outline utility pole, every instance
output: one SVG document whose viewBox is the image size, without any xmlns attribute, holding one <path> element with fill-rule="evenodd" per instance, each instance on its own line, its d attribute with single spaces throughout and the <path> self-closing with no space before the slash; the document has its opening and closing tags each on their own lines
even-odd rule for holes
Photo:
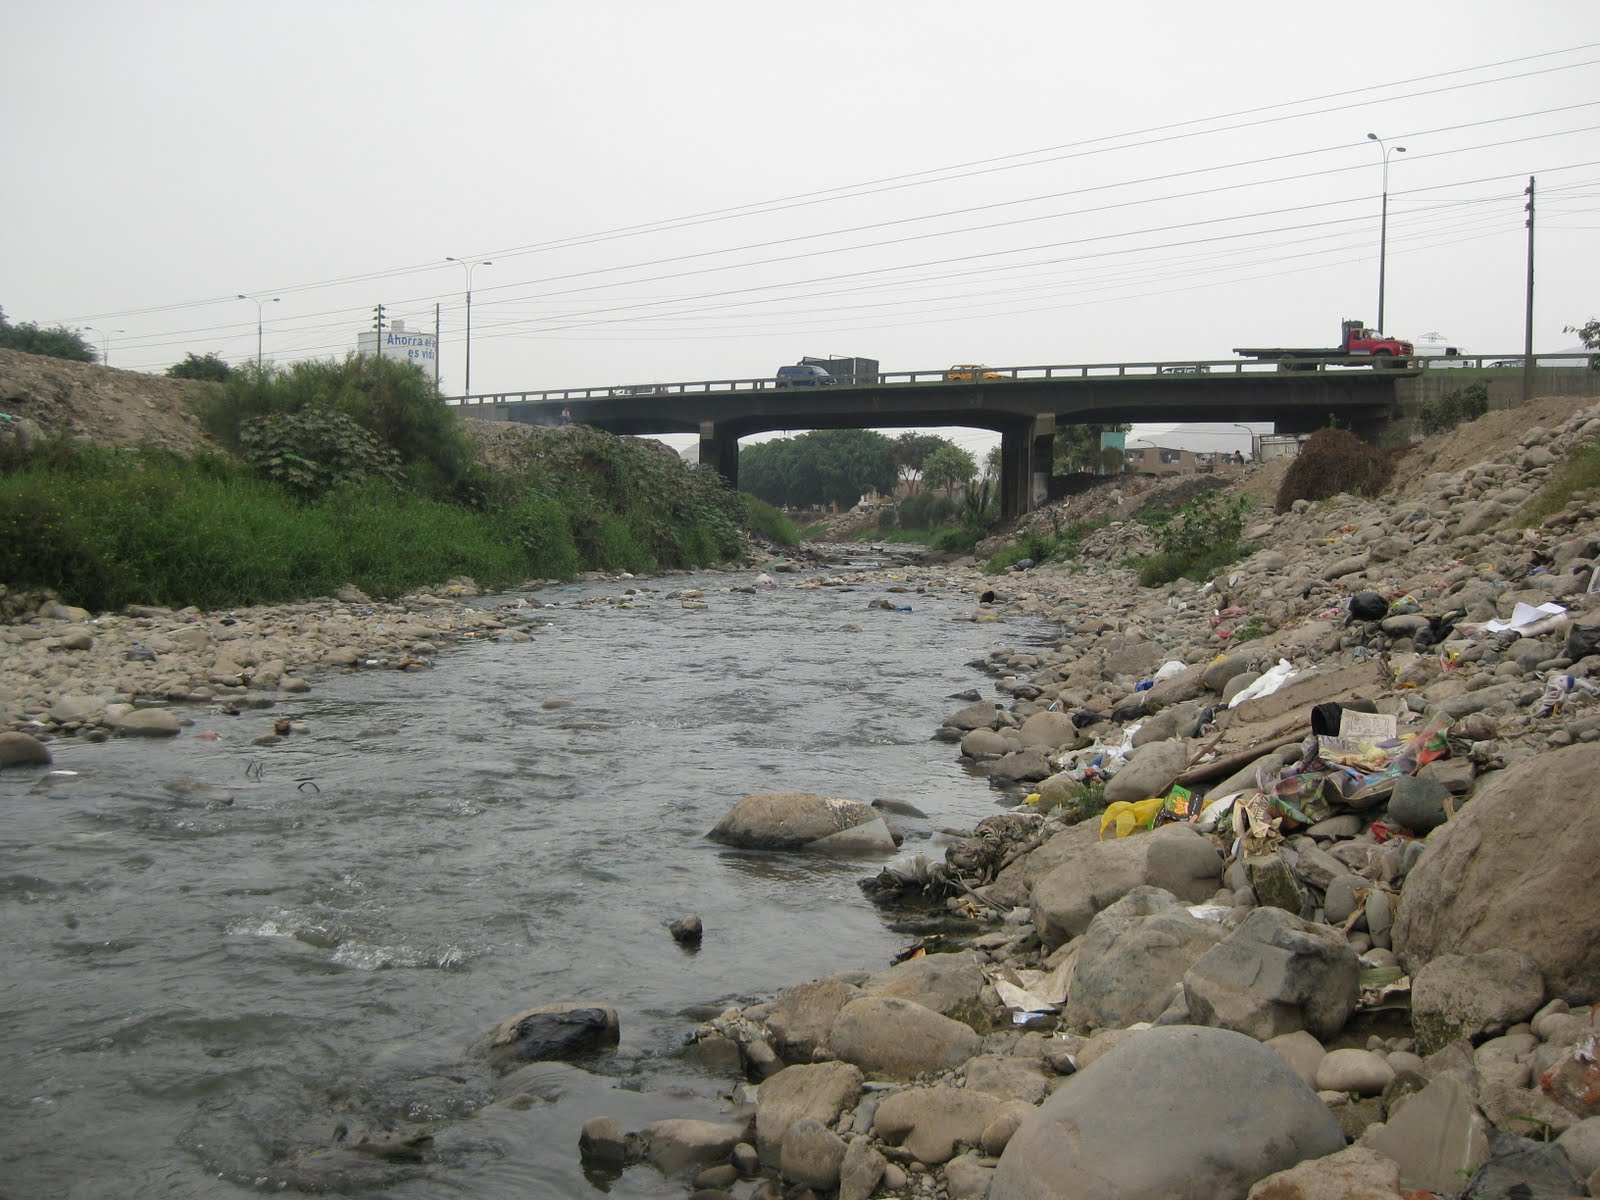
<svg viewBox="0 0 1600 1200">
<path fill-rule="evenodd" d="M 439 378 L 439 352 L 441 325 L 440 313 L 442 308 L 436 301 L 435 310 L 435 324 L 434 365 L 433 380 L 436 392 L 438 390 Z"/>
<path fill-rule="evenodd" d="M 381 350 L 385 321 L 385 306 L 380 303 L 374 307 L 376 336 L 374 346 L 375 358 L 381 358 Z"/>
<path fill-rule="evenodd" d="M 1523 403 L 1527 404 L 1531 398 L 1534 365 L 1533 350 L 1534 245 L 1535 213 L 1535 177 L 1531 176 L 1525 192 L 1528 198 L 1526 205 L 1527 251 L 1524 354 L 1523 361 Z"/>
</svg>

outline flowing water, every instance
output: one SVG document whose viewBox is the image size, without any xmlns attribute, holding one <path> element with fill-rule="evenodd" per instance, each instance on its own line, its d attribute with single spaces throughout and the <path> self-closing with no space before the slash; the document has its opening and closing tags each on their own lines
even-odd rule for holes
<svg viewBox="0 0 1600 1200">
<path fill-rule="evenodd" d="M 783 789 L 906 800 L 924 811 L 902 851 L 941 854 L 937 831 L 994 813 L 996 796 L 930 736 L 959 690 L 985 684 L 967 662 L 1034 631 L 961 621 L 974 599 L 958 592 L 886 595 L 881 584 L 741 593 L 725 590 L 748 575 L 659 580 L 628 606 L 585 602 L 622 593 L 624 584 L 583 583 L 526 594 L 547 621 L 529 642 L 469 642 L 446 650 L 429 673 L 357 672 L 320 679 L 312 693 L 238 716 L 199 706 L 175 741 L 55 742 L 53 771 L 10 769 L 0 776 L 0 950 L 0 1198 L 204 1198 L 259 1194 L 498 1198 L 683 1196 L 684 1187 L 644 1165 L 593 1183 L 579 1170 L 577 1131 L 588 1117 L 612 1114 L 628 1130 L 665 1116 L 719 1117 L 727 1083 L 675 1054 L 700 1019 L 838 969 L 886 966 L 908 936 L 891 931 L 857 885 L 881 863 L 733 853 L 703 836 L 741 795 Z M 621 1013 L 622 1047 L 583 1070 L 551 1063 L 519 1104 L 493 1103 L 495 1081 L 473 1048 L 496 1023 L 530 1005 L 568 1001 L 608 1002 Z M 364 1135 L 387 1130 L 434 1134 L 416 1162 L 395 1163 L 346 1149 Z M 706 925 L 699 950 L 680 948 L 662 922 L 694 912 Z M 249 744 L 281 716 L 310 727 L 275 746 Z M 663 591 L 703 586 L 710 609 L 687 612 Z M 912 607 L 908 613 L 868 609 L 878 597 Z"/>
</svg>

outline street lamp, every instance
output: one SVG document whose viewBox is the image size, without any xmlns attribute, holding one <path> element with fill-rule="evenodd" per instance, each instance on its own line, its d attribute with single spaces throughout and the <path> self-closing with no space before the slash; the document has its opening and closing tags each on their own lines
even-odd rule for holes
<svg viewBox="0 0 1600 1200">
<path fill-rule="evenodd" d="M 244 294 L 237 294 L 236 298 L 250 300 L 256 304 L 257 313 L 258 351 L 257 359 L 258 377 L 261 373 L 263 364 L 262 349 L 262 341 L 263 321 L 262 310 L 265 303 L 279 302 L 280 298 L 276 297 L 264 299 Z"/>
<path fill-rule="evenodd" d="M 1250 441 L 1250 458 L 1253 462 L 1257 456 L 1256 451 L 1256 434 L 1249 426 L 1235 421 L 1233 425 L 1245 431 L 1249 437 Z"/>
<path fill-rule="evenodd" d="M 1383 168 L 1382 183 L 1382 211 L 1380 231 L 1380 274 L 1377 325 L 1377 330 L 1383 333 L 1385 311 L 1384 306 L 1385 284 L 1387 208 L 1387 172 L 1390 153 L 1405 153 L 1405 147 L 1401 146 L 1390 148 L 1375 133 L 1369 132 L 1367 138 L 1377 143 L 1382 153 Z"/>
<path fill-rule="evenodd" d="M 85 330 L 90 330 L 101 334 L 102 346 L 102 365 L 109 366 L 109 345 L 112 335 L 127 332 L 123 329 L 114 329 L 110 330 L 100 329 L 91 325 L 81 327 Z"/>
<path fill-rule="evenodd" d="M 464 396 L 471 394 L 470 379 L 471 351 L 471 317 L 472 301 L 471 280 L 473 268 L 480 265 L 493 265 L 492 260 L 472 261 L 462 260 L 453 256 L 446 256 L 446 261 L 454 262 L 464 267 L 466 274 L 466 291 L 465 296 L 466 316 L 465 364 Z"/>
</svg>

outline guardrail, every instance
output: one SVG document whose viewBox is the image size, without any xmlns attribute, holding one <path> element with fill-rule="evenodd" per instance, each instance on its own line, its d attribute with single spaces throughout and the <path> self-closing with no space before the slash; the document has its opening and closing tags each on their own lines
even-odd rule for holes
<svg viewBox="0 0 1600 1200">
<path fill-rule="evenodd" d="M 1279 373 L 1284 370 L 1276 360 L 1236 359 L 1193 360 L 1000 367 L 963 368 L 881 373 L 875 384 L 840 383 L 826 388 L 831 393 L 869 387 L 926 386 L 945 383 L 951 386 L 1002 385 L 1012 382 L 1082 379 L 1153 378 L 1197 381 L 1230 375 Z M 779 384 L 773 377 L 485 393 L 444 399 L 448 405 L 469 406 L 527 403 L 557 404 L 608 399 L 735 392 L 812 391 L 816 385 Z M 1523 370 L 1523 355 L 1421 355 L 1384 369 L 1386 374 L 1410 374 L 1443 370 Z M 1375 362 L 1369 355 L 1340 358 L 1294 360 L 1290 373 L 1302 375 L 1318 372 L 1373 371 Z M 1584 367 L 1591 357 L 1587 353 L 1535 354 L 1535 367 Z"/>
</svg>

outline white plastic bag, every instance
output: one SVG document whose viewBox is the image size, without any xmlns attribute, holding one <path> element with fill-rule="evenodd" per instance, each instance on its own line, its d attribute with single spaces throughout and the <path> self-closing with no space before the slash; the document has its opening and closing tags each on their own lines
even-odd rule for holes
<svg viewBox="0 0 1600 1200">
<path fill-rule="evenodd" d="M 1295 673 L 1292 664 L 1286 659 L 1280 659 L 1278 664 L 1265 673 L 1231 699 L 1228 706 L 1231 709 L 1248 700 L 1270 695 L 1280 689 Z"/>
</svg>

